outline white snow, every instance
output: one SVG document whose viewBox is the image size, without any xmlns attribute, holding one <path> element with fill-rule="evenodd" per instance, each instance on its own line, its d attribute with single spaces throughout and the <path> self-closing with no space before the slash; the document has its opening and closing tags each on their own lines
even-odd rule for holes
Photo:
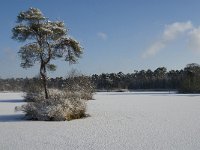
<svg viewBox="0 0 200 150">
<path fill-rule="evenodd" d="M 88 101 L 88 113 L 92 116 L 87 118 L 77 120 L 61 122 L 30 121 L 22 120 L 24 114 L 14 112 L 14 107 L 23 104 L 22 99 L 23 93 L 0 93 L 0 149 L 13 150 L 35 150 L 59 150 L 63 149 L 68 150 L 141 150 L 200 150 L 200 95 L 190 95 L 168 94 L 168 92 L 134 92 L 117 93 L 113 92 L 111 93 L 97 93 L 95 96 L 95 100 Z"/>
</svg>

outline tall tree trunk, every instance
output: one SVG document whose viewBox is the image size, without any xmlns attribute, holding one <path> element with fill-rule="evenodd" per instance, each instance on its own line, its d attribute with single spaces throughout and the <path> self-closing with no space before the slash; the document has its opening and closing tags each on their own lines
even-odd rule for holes
<svg viewBox="0 0 200 150">
<path fill-rule="evenodd" d="M 47 84 L 46 73 L 46 68 L 44 63 L 42 61 L 41 63 L 40 70 L 40 74 L 42 78 L 44 91 L 45 93 L 45 98 L 48 99 L 49 97 L 47 88 Z"/>
<path fill-rule="evenodd" d="M 42 76 L 43 84 L 44 89 L 45 93 L 45 98 L 48 99 L 49 97 L 47 87 L 46 76 Z"/>
</svg>

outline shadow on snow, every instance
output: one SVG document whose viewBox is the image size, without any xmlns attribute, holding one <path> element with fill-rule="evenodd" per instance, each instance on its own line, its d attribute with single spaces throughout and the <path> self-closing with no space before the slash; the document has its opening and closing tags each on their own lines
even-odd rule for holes
<svg viewBox="0 0 200 150">
<path fill-rule="evenodd" d="M 23 114 L 14 114 L 10 115 L 0 115 L 0 122 L 15 122 L 26 121 L 24 119 L 25 115 Z"/>
<path fill-rule="evenodd" d="M 21 103 L 25 101 L 21 99 L 13 99 L 11 100 L 0 100 L 0 103 Z"/>
</svg>

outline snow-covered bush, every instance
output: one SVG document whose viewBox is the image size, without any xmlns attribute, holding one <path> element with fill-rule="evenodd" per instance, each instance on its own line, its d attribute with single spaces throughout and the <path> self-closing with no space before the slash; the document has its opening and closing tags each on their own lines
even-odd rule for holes
<svg viewBox="0 0 200 150">
<path fill-rule="evenodd" d="M 86 116 L 86 105 L 85 101 L 80 98 L 80 95 L 75 93 L 57 90 L 52 89 L 50 90 L 49 91 L 49 99 L 45 99 L 45 94 L 43 93 L 38 94 L 35 98 L 34 102 L 29 102 L 26 104 L 16 108 L 16 110 L 20 110 L 26 113 L 27 120 L 28 119 L 40 120 L 49 121 L 49 120 L 56 121 L 60 121 L 76 119 L 81 118 Z"/>
<path fill-rule="evenodd" d="M 81 98 L 82 99 L 86 100 L 90 100 L 93 99 L 93 95 L 95 91 L 94 85 L 92 84 L 91 79 L 87 76 L 83 75 L 79 73 L 75 70 L 73 70 L 68 74 L 67 81 L 65 86 L 65 90 L 68 91 L 75 93 L 79 93 Z"/>
</svg>

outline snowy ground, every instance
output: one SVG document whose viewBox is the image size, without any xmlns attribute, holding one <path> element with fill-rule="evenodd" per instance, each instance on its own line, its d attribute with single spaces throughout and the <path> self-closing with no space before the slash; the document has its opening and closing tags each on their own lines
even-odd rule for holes
<svg viewBox="0 0 200 150">
<path fill-rule="evenodd" d="M 88 102 L 88 113 L 92 116 L 84 119 L 62 122 L 52 122 L 30 121 L 22 120 L 23 114 L 17 113 L 14 112 L 14 107 L 23 104 L 22 99 L 22 93 L 0 93 L 0 150 L 31 150 L 35 149 L 40 150 L 57 150 L 61 149 L 70 150 L 76 149 L 81 150 L 159 150 L 200 150 L 200 95 L 185 95 L 169 94 L 165 92 L 156 93 L 152 92 L 122 93 L 116 93 L 97 93 L 95 96 L 95 100 Z"/>
</svg>

